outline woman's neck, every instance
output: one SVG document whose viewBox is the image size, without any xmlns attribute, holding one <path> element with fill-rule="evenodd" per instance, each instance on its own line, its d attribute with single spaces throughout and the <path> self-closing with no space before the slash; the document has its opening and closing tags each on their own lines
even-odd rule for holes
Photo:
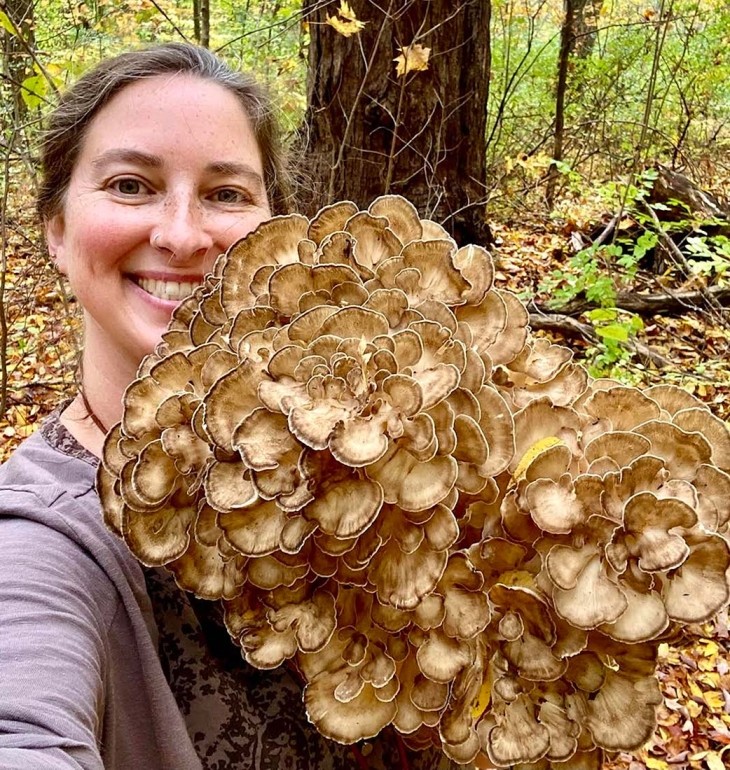
<svg viewBox="0 0 730 770">
<path fill-rule="evenodd" d="M 79 443 L 83 447 L 101 459 L 105 435 L 86 409 L 80 396 L 77 396 L 66 408 L 61 415 L 60 421 Z"/>
<path fill-rule="evenodd" d="M 106 432 L 120 420 L 122 415 L 122 397 L 127 386 L 136 376 L 136 367 L 124 366 L 118 357 L 112 359 L 95 346 L 86 344 L 82 360 L 81 393 L 70 403 L 61 416 L 61 421 L 82 446 L 100 458 Z"/>
</svg>

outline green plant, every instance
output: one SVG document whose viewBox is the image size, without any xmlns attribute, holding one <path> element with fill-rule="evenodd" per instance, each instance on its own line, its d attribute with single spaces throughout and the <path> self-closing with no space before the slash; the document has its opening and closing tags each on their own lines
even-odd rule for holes
<svg viewBox="0 0 730 770">
<path fill-rule="evenodd" d="M 723 280 L 730 266 L 730 238 L 722 234 L 711 236 L 704 234 L 686 237 L 685 247 L 689 255 L 687 261 L 695 275 L 715 278 L 719 281 Z"/>
<path fill-rule="evenodd" d="M 617 309 L 618 292 L 633 290 L 640 269 L 649 267 L 649 256 L 660 247 L 669 258 L 669 266 L 664 274 L 672 274 L 680 280 L 696 276 L 707 282 L 722 283 L 730 276 L 730 238 L 726 234 L 728 221 L 707 216 L 694 211 L 684 202 L 670 198 L 664 203 L 650 200 L 659 174 L 656 169 L 647 169 L 629 181 L 613 180 L 596 190 L 605 207 L 617 213 L 605 232 L 598 236 L 593 244 L 571 256 L 562 267 L 551 271 L 541 282 L 538 291 L 547 296 L 547 305 L 558 312 L 575 300 L 583 300 L 595 308 L 585 313 L 600 341 L 587 354 L 593 373 L 602 376 L 609 375 L 632 357 L 629 344 L 644 327 L 641 318 Z"/>
<path fill-rule="evenodd" d="M 553 270 L 540 284 L 539 291 L 549 297 L 548 304 L 556 310 L 577 297 L 583 296 L 590 302 L 602 307 L 609 307 L 615 305 L 616 294 L 612 277 L 604 271 L 605 260 L 611 257 L 616 251 L 615 246 L 592 246 L 578 252 L 568 260 L 564 268 Z"/>
<path fill-rule="evenodd" d="M 595 333 L 600 337 L 601 344 L 588 350 L 589 371 L 593 377 L 615 376 L 617 371 L 625 368 L 632 356 L 632 352 L 627 343 L 634 339 L 638 333 L 644 329 L 644 323 L 638 315 L 620 311 L 615 308 L 598 308 L 586 314 L 593 324 Z"/>
</svg>

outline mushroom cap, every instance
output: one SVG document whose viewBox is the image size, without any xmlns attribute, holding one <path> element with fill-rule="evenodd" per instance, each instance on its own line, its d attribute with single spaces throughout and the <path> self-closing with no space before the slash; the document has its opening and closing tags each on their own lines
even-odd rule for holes
<svg viewBox="0 0 730 770">
<path fill-rule="evenodd" d="M 655 707 L 661 703 L 661 695 L 658 683 L 653 676 L 639 677 L 623 675 L 609 670 L 602 686 L 587 705 L 587 726 L 597 746 L 607 750 L 633 750 L 645 743 L 653 732 L 656 724 Z"/>
<path fill-rule="evenodd" d="M 663 596 L 668 615 L 671 619 L 686 623 L 702 622 L 713 616 L 722 606 L 726 605 L 730 596 L 730 589 L 728 571 L 730 567 L 730 543 L 718 536 L 712 536 L 690 545 L 688 556 L 672 579 L 665 582 Z"/>
<path fill-rule="evenodd" d="M 291 661 L 304 679 L 304 706 L 311 722 L 328 738 L 347 744 L 372 737 L 392 723 L 412 747 L 439 746 L 452 761 L 539 770 L 598 770 L 603 751 L 632 750 L 650 735 L 659 694 L 653 672 L 659 640 L 683 624 L 702 622 L 730 602 L 730 433 L 705 405 L 681 389 L 661 384 L 643 391 L 606 379 L 592 380 L 566 348 L 530 334 L 527 311 L 517 296 L 496 285 L 491 255 L 479 245 L 458 246 L 440 224 L 421 219 L 411 202 L 388 194 L 361 211 L 351 200 L 324 207 L 311 221 L 299 215 L 275 217 L 228 250 L 193 294 L 178 306 L 157 350 L 146 358 L 124 395 L 122 420 L 106 438 L 96 482 L 107 524 L 145 565 L 165 565 L 181 588 L 224 605 L 226 627 L 250 665 L 266 669 Z"/>
<path fill-rule="evenodd" d="M 533 705 L 525 695 L 520 695 L 511 703 L 506 706 L 502 719 L 487 734 L 482 740 L 482 749 L 485 750 L 490 760 L 499 767 L 508 767 L 516 763 L 525 763 L 536 762 L 546 755 L 550 747 L 550 732 L 546 726 L 537 721 Z"/>
</svg>

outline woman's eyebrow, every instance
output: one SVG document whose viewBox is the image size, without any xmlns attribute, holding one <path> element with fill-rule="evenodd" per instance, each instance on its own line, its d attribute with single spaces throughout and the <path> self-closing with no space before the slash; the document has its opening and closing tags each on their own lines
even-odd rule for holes
<svg viewBox="0 0 730 770">
<path fill-rule="evenodd" d="M 97 157 L 93 159 L 92 163 L 95 167 L 99 167 L 116 162 L 124 162 L 154 168 L 161 168 L 163 164 L 162 158 L 158 156 L 133 149 L 125 148 L 112 148 L 102 153 Z"/>
<path fill-rule="evenodd" d="M 120 162 L 160 169 L 164 164 L 162 158 L 156 155 L 129 148 L 113 148 L 103 152 L 97 157 L 93 159 L 92 164 L 96 167 L 102 167 L 111 163 Z M 245 178 L 250 186 L 256 188 L 263 188 L 263 180 L 261 174 L 248 164 L 234 161 L 216 161 L 206 165 L 206 170 L 211 173 L 223 176 L 236 176 Z"/>
<path fill-rule="evenodd" d="M 263 185 L 263 180 L 260 174 L 250 165 L 233 161 L 217 161 L 207 165 L 206 168 L 209 172 L 223 176 L 238 176 L 246 178 L 249 184 L 262 187 Z"/>
</svg>

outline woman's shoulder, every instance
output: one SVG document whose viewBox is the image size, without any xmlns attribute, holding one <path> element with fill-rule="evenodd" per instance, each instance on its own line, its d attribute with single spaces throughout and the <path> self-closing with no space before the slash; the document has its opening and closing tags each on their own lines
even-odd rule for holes
<svg viewBox="0 0 730 770">
<path fill-rule="evenodd" d="M 38 526 L 54 532 L 73 542 L 86 539 L 82 535 L 87 528 L 95 529 L 95 522 L 99 519 L 97 498 L 94 492 L 95 467 L 92 463 L 67 452 L 48 436 L 47 422 L 38 431 L 23 442 L 0 468 L 0 521 L 7 536 L 11 530 L 15 532 L 38 531 Z M 57 422 L 54 415 L 49 423 Z"/>
<path fill-rule="evenodd" d="M 83 494 L 93 488 L 98 460 L 86 450 L 80 446 L 60 422 L 58 412 L 54 412 L 41 426 L 38 431 L 25 440 L 0 467 L 0 489 L 28 487 L 34 489 L 38 495 L 42 488 L 56 485 L 76 495 Z"/>
<path fill-rule="evenodd" d="M 0 466 L 0 548 L 6 553 L 12 541 L 18 558 L 23 545 L 42 560 L 47 553 L 62 554 L 77 558 L 79 565 L 86 564 L 89 570 L 100 569 L 119 590 L 125 588 L 137 595 L 146 595 L 141 568 L 122 541 L 105 526 L 95 485 L 98 460 L 77 444 L 54 414 L 37 432 L 23 442 L 4 465 Z"/>
</svg>

